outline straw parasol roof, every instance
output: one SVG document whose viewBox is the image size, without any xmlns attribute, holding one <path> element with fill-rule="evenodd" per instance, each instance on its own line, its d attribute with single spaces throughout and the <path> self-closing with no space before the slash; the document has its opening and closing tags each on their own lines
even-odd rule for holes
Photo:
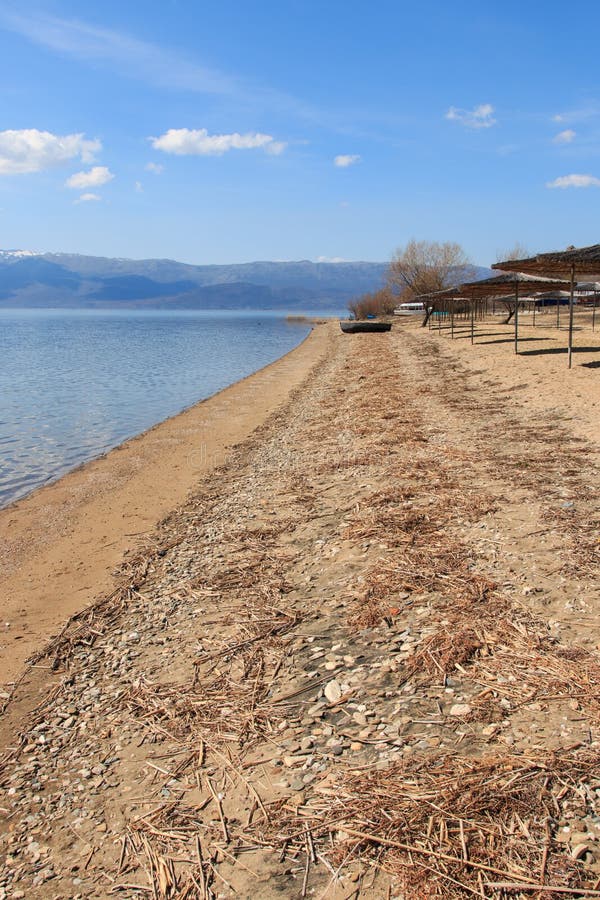
<svg viewBox="0 0 600 900">
<path fill-rule="evenodd" d="M 492 265 L 492 269 L 522 273 L 539 276 L 570 276 L 573 270 L 580 277 L 595 278 L 600 276 L 600 243 L 582 248 L 571 247 L 566 250 L 539 254 L 525 259 L 503 261 Z"/>
<path fill-rule="evenodd" d="M 460 286 L 461 294 L 472 299 L 480 299 L 504 296 L 510 294 L 513 298 L 517 289 L 523 286 L 527 293 L 535 293 L 545 291 L 565 289 L 569 287 L 569 283 L 552 278 L 530 275 L 515 271 L 473 282 L 465 283 Z"/>
<path fill-rule="evenodd" d="M 460 286 L 448 288 L 415 296 L 414 300 L 418 302 L 433 302 L 456 299 L 467 299 Z"/>
<path fill-rule="evenodd" d="M 568 350 L 568 367 L 571 368 L 573 347 L 573 322 L 574 290 L 576 278 L 597 278 L 600 272 L 600 243 L 582 248 L 571 247 L 564 251 L 544 253 L 526 259 L 505 261 L 494 264 L 491 268 L 539 276 L 568 276 L 570 280 L 569 323 Z"/>
</svg>

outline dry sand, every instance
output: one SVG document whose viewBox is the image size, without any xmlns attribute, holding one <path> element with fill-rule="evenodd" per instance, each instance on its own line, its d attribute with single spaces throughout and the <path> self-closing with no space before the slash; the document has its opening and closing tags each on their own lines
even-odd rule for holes
<svg viewBox="0 0 600 900">
<path fill-rule="evenodd" d="M 31 716 L 23 711 L 41 684 L 20 687 L 8 707 L 4 735 L 21 732 L 5 759 L 0 840 L 7 853 L 0 875 L 0 898 L 211 898 L 420 898 L 597 896 L 600 876 L 600 568 L 598 367 L 600 348 L 579 353 L 570 373 L 563 354 L 512 355 L 510 328 L 488 323 L 475 346 L 401 320 L 390 334 L 346 336 L 327 325 L 290 356 L 307 354 L 294 385 L 263 423 L 151 533 L 87 613 L 76 617 L 40 661 L 53 689 Z M 565 336 L 548 329 L 523 345 L 552 351 Z M 594 347 L 593 334 L 577 332 L 579 346 Z"/>
</svg>

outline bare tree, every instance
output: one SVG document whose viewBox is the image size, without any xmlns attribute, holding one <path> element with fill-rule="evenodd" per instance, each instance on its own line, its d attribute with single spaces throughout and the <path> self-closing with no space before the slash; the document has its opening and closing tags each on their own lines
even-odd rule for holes
<svg viewBox="0 0 600 900">
<path fill-rule="evenodd" d="M 463 249 L 459 244 L 450 242 L 443 243 L 411 240 L 404 248 L 399 248 L 393 255 L 387 274 L 388 283 L 395 292 L 401 294 L 403 301 L 410 301 L 413 297 L 438 291 L 455 286 L 473 277 L 473 270 Z M 424 327 L 437 306 L 433 300 L 426 304 L 423 325 Z"/>
<path fill-rule="evenodd" d="M 392 314 L 397 302 L 397 300 L 390 288 L 386 286 L 375 292 L 371 293 L 366 293 L 354 299 L 348 304 L 348 308 L 356 319 L 364 319 L 370 315 L 377 316 L 388 315 Z"/>
<path fill-rule="evenodd" d="M 518 240 L 509 250 L 497 252 L 496 262 L 518 259 L 523 259 L 530 256 L 529 250 L 521 243 Z M 499 298 L 499 301 L 505 309 L 507 313 L 507 317 L 503 320 L 502 324 L 506 325 L 510 323 L 516 312 L 516 298 L 509 296 Z"/>
</svg>

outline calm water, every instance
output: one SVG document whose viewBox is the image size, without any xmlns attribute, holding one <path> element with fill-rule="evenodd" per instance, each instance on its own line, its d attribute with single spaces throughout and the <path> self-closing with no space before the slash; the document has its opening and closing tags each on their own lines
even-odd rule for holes
<svg viewBox="0 0 600 900">
<path fill-rule="evenodd" d="M 0 310 L 0 507 L 169 416 L 271 362 L 301 342 L 310 329 L 304 324 L 292 324 L 269 313 L 126 311 Z"/>
</svg>

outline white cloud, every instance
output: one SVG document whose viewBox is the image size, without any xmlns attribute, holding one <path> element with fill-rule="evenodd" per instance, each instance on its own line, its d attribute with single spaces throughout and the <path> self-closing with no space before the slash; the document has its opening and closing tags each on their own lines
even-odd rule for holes
<svg viewBox="0 0 600 900">
<path fill-rule="evenodd" d="M 154 149 L 177 155 L 212 155 L 219 156 L 233 149 L 252 149 L 261 148 L 274 155 L 280 154 L 285 148 L 287 144 L 275 140 L 271 135 L 259 133 L 251 133 L 241 134 L 237 133 L 209 135 L 206 129 L 191 130 L 186 128 L 180 129 L 170 129 L 161 136 L 149 138 Z"/>
<path fill-rule="evenodd" d="M 81 195 L 75 202 L 78 203 L 83 203 L 87 202 L 100 201 L 101 199 L 100 195 L 90 192 L 88 192 Z"/>
<path fill-rule="evenodd" d="M 493 115 L 494 111 L 494 107 L 490 104 L 482 104 L 471 110 L 467 110 L 451 106 L 445 116 L 446 119 L 458 122 L 466 127 L 473 128 L 485 128 L 490 127 L 497 123 Z"/>
<path fill-rule="evenodd" d="M 575 131 L 571 129 L 567 129 L 560 132 L 553 138 L 553 142 L 559 144 L 571 143 L 575 139 L 576 135 Z"/>
<path fill-rule="evenodd" d="M 141 182 L 139 181 L 135 181 L 135 191 L 138 193 L 143 193 L 143 186 Z"/>
<path fill-rule="evenodd" d="M 26 174 L 46 170 L 66 163 L 70 160 L 78 158 L 83 162 L 88 163 L 92 161 L 95 154 L 101 150 L 101 143 L 97 140 L 87 140 L 83 134 L 57 135 L 36 129 L 0 131 L 0 175 Z"/>
<path fill-rule="evenodd" d="M 559 188 L 563 189 L 572 187 L 577 188 L 585 188 L 593 186 L 600 187 L 600 178 L 589 175 L 579 174 L 572 174 L 559 177 L 545 185 L 549 188 Z"/>
<path fill-rule="evenodd" d="M 156 175 L 160 174 L 164 171 L 164 166 L 160 164 L 153 162 L 148 162 L 145 167 L 145 170 L 151 172 Z"/>
<path fill-rule="evenodd" d="M 75 173 L 66 180 L 65 185 L 70 188 L 77 189 L 82 189 L 90 187 L 98 187 L 111 181 L 115 177 L 106 166 L 95 166 L 88 171 Z"/>
<path fill-rule="evenodd" d="M 337 155 L 334 159 L 334 166 L 344 168 L 351 166 L 361 161 L 361 156 L 357 154 L 343 154 L 341 155 Z"/>
<path fill-rule="evenodd" d="M 273 140 L 265 146 L 265 151 L 271 155 L 280 155 L 286 148 L 288 143 L 281 141 L 277 141 Z"/>
<path fill-rule="evenodd" d="M 320 263 L 340 263 L 348 261 L 343 258 L 339 257 L 335 257 L 319 256 L 316 261 Z"/>
</svg>

